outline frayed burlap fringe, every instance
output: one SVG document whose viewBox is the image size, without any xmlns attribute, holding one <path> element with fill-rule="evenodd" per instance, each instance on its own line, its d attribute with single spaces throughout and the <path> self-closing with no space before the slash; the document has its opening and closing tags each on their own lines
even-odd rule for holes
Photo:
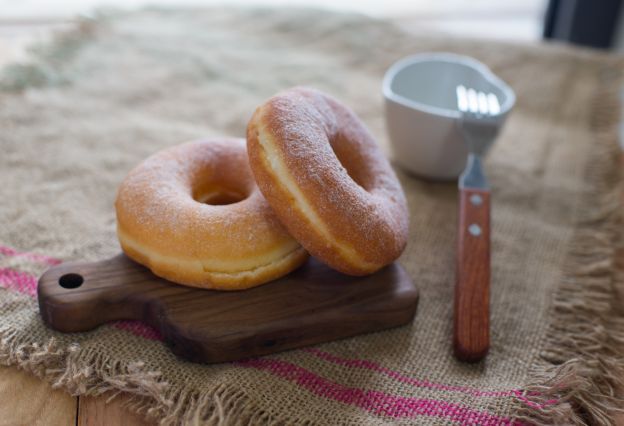
<svg viewBox="0 0 624 426">
<path fill-rule="evenodd" d="M 9 332 L 0 335 L 0 364 L 16 366 L 52 384 L 53 388 L 61 388 L 75 395 L 85 395 L 98 396 L 105 394 L 111 400 L 123 392 L 131 398 L 123 403 L 132 411 L 165 426 L 182 424 L 187 425 L 245 425 L 250 424 L 303 425 L 308 424 L 308 420 L 295 418 L 281 419 L 273 416 L 254 404 L 242 390 L 225 385 L 220 385 L 208 393 L 192 392 L 176 388 L 162 380 L 160 373 L 146 370 L 142 362 L 120 363 L 93 351 L 83 350 L 76 343 L 62 349 L 53 338 L 43 346 L 37 343 L 27 344 L 21 343 L 14 333 Z"/>
<path fill-rule="evenodd" d="M 617 299 L 624 291 L 624 284 L 615 266 L 615 256 L 620 237 L 621 227 L 622 191 L 617 126 L 620 120 L 620 106 L 619 93 L 622 81 L 619 71 L 607 71 L 602 88 L 596 95 L 592 123 L 595 141 L 586 174 L 587 190 L 579 208 L 582 221 L 575 232 L 567 255 L 560 286 L 554 297 L 552 320 L 546 335 L 540 362 L 534 369 L 533 382 L 526 389 L 527 401 L 519 402 L 519 418 L 537 425 L 614 425 L 614 415 L 624 410 L 624 316 Z"/>
</svg>

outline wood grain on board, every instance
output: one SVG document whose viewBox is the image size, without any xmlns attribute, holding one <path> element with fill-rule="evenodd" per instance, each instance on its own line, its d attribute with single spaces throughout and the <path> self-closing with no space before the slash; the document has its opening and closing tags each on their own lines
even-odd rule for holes
<svg viewBox="0 0 624 426">
<path fill-rule="evenodd" d="M 395 262 L 371 275 L 356 277 L 345 275 L 312 258 L 290 274 L 264 285 L 240 291 L 225 291 L 198 289 L 172 283 L 156 276 L 143 266 L 120 254 L 110 259 L 91 263 L 69 262 L 51 268 L 39 278 L 38 296 L 41 315 L 45 323 L 53 329 L 64 332 L 87 331 L 105 323 L 118 320 L 140 320 L 156 328 L 175 354 L 191 361 L 207 363 L 225 362 L 259 356 L 399 326 L 413 320 L 418 300 L 418 291 L 403 268 Z"/>
</svg>

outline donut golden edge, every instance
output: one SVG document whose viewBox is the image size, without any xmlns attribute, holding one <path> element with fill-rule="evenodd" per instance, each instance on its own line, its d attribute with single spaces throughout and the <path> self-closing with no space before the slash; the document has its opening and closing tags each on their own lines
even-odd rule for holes
<svg viewBox="0 0 624 426">
<path fill-rule="evenodd" d="M 337 102 L 319 92 L 305 88 L 295 88 L 283 92 L 272 98 L 256 110 L 249 123 L 247 131 L 247 148 L 251 167 L 258 186 L 288 232 L 313 255 L 338 271 L 351 275 L 365 275 L 373 273 L 398 258 L 407 244 L 408 226 L 409 219 L 406 201 L 399 182 L 387 162 L 362 124 L 350 111 L 336 123 L 338 129 L 345 124 L 354 138 L 364 140 L 370 151 L 367 155 L 374 167 L 365 173 L 374 173 L 372 180 L 383 181 L 386 186 L 382 196 L 373 195 L 349 178 L 344 168 L 337 162 L 316 170 L 309 162 L 319 153 L 318 146 L 300 146 L 306 137 L 305 130 L 300 135 L 296 130 L 284 139 L 283 120 L 291 120 L 299 126 L 307 126 L 306 120 L 311 120 L 309 111 L 297 111 L 310 98 L 312 104 L 330 102 L 330 108 L 334 108 Z M 354 215 L 349 215 L 348 208 L 341 207 L 354 200 L 361 201 L 365 209 Z M 332 123 L 313 122 L 315 126 L 337 127 Z M 288 151 L 294 143 L 301 151 L 296 155 Z M 338 181 L 329 175 L 343 174 L 344 181 Z M 291 97 L 292 103 L 287 105 L 279 102 Z M 340 113 L 347 110 L 342 105 L 338 105 Z M 322 120 L 326 118 L 323 114 L 319 114 Z"/>
<path fill-rule="evenodd" d="M 343 272 L 353 275 L 363 275 L 371 273 L 379 269 L 379 265 L 366 261 L 354 250 L 352 245 L 338 240 L 331 233 L 305 196 L 296 185 L 275 148 L 270 135 L 259 129 L 257 133 L 252 130 L 248 138 L 252 141 L 251 146 L 258 147 L 250 149 L 250 155 L 257 161 L 263 162 L 266 168 L 272 169 L 276 177 L 264 172 L 262 168 L 256 172 L 256 179 L 263 182 L 268 187 L 272 187 L 271 193 L 279 193 L 279 199 L 289 199 L 293 201 L 285 208 L 290 209 L 291 213 L 299 215 L 299 220 L 310 223 L 309 228 L 301 231 L 306 235 L 302 235 L 296 229 L 290 228 L 290 232 L 299 240 L 303 240 L 316 247 L 316 252 L 321 253 L 319 257 L 334 259 L 334 265 L 340 263 L 339 269 Z M 326 245 L 314 243 L 320 240 L 330 240 L 333 244 Z M 313 229 L 317 236 L 310 237 L 309 229 Z M 273 209 L 280 210 L 280 206 Z"/>
<path fill-rule="evenodd" d="M 167 257 L 150 250 L 126 235 L 119 225 L 117 231 L 119 241 L 124 253 L 133 260 L 147 267 L 156 275 L 173 282 L 192 287 L 220 290 L 242 290 L 254 287 L 269 282 L 287 274 L 298 267 L 308 259 L 308 253 L 299 245 L 284 254 L 278 253 L 270 263 L 251 269 L 229 272 L 211 271 L 206 269 L 201 262 L 195 259 L 187 259 Z"/>
</svg>

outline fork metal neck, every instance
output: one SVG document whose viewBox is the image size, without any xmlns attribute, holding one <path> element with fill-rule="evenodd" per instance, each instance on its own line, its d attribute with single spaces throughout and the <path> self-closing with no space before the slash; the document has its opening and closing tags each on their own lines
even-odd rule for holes
<svg viewBox="0 0 624 426">
<path fill-rule="evenodd" d="M 489 189 L 489 184 L 485 175 L 483 172 L 483 168 L 481 156 L 470 152 L 466 167 L 459 178 L 459 189 L 468 188 Z"/>
</svg>

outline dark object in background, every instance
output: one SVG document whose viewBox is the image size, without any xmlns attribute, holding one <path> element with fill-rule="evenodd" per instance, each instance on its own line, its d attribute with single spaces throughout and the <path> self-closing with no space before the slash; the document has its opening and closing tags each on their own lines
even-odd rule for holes
<svg viewBox="0 0 624 426">
<path fill-rule="evenodd" d="M 565 40 L 580 45 L 606 49 L 612 46 L 617 29 L 620 15 L 621 0 L 549 0 L 544 22 L 543 38 L 548 39 Z"/>
</svg>

